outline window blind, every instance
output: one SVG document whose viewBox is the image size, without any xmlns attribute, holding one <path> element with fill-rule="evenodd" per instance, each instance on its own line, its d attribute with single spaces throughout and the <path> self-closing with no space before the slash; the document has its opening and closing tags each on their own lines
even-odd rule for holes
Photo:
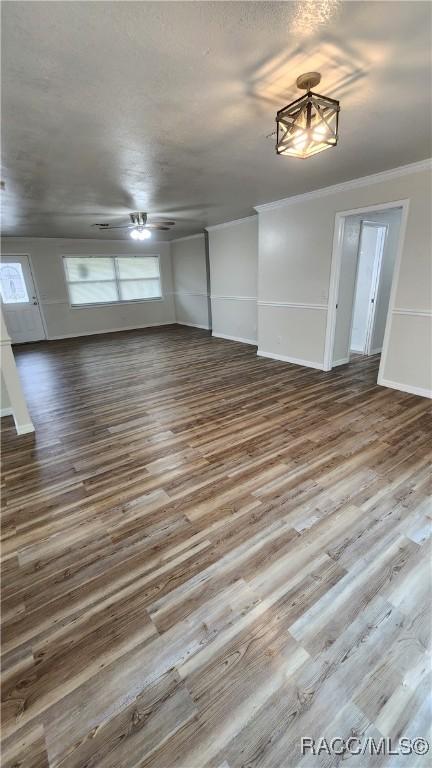
<svg viewBox="0 0 432 768">
<path fill-rule="evenodd" d="M 160 266 L 158 256 L 137 256 L 90 257 L 64 256 L 63 260 L 70 299 L 72 305 L 94 305 L 106 303 L 127 302 L 161 298 Z"/>
</svg>

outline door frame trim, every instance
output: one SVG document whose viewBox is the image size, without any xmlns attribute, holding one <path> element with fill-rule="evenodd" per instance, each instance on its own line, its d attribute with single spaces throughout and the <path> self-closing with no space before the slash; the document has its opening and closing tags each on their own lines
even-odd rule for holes
<svg viewBox="0 0 432 768">
<path fill-rule="evenodd" d="M 44 338 L 39 341 L 48 340 L 48 331 L 42 306 L 40 294 L 36 279 L 31 255 L 29 252 L 11 253 L 8 251 L 1 253 L 1 259 L 8 258 L 20 258 L 27 257 L 29 268 L 35 291 L 44 334 Z M 12 342 L 15 343 L 38 343 L 36 342 Z"/>
<path fill-rule="evenodd" d="M 394 309 L 402 255 L 405 239 L 410 199 L 403 199 L 337 212 L 335 216 L 329 292 L 329 299 L 325 340 L 324 361 L 323 370 L 330 371 L 334 365 L 332 361 L 334 347 L 336 324 L 336 309 L 339 287 L 345 220 L 348 216 L 366 214 L 373 212 L 388 210 L 394 208 L 402 208 L 397 250 L 393 275 L 382 350 L 377 383 L 382 383 L 388 349 L 390 334 L 390 321 Z"/>
</svg>

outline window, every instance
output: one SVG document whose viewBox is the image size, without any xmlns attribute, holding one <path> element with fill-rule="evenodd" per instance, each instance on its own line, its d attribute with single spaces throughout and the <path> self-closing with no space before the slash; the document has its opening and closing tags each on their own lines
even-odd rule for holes
<svg viewBox="0 0 432 768">
<path fill-rule="evenodd" d="M 108 303 L 138 301 L 161 298 L 161 288 L 159 262 L 159 256 L 74 257 L 63 257 L 66 277 L 71 304 L 75 306 L 80 305 L 94 305 Z"/>
<path fill-rule="evenodd" d="M 0 291 L 2 300 L 4 304 L 21 303 L 28 303 L 29 299 L 23 273 L 22 266 L 19 262 L 15 263 L 6 263 L 2 262 L 0 269 Z"/>
</svg>

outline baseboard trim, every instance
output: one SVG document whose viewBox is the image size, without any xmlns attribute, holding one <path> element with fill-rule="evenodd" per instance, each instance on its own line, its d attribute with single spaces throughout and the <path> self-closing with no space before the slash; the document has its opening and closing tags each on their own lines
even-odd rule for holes
<svg viewBox="0 0 432 768">
<path fill-rule="evenodd" d="M 335 367 L 346 364 L 350 362 L 350 358 L 348 357 L 332 362 L 332 367 Z"/>
<path fill-rule="evenodd" d="M 1 408 L 0 411 L 0 418 L 13 415 L 13 411 L 12 408 L 6 408 Z"/>
<path fill-rule="evenodd" d="M 382 347 L 377 348 L 370 350 L 367 354 L 363 348 L 350 347 L 350 352 L 357 354 L 359 354 L 365 356 L 370 356 L 381 353 L 382 351 Z"/>
<path fill-rule="evenodd" d="M 234 341 L 254 346 L 257 346 L 257 341 L 250 339 L 228 335 L 226 334 L 212 332 L 212 337 L 228 340 Z"/>
<path fill-rule="evenodd" d="M 71 338 L 79 338 L 85 336 L 98 335 L 110 333 L 115 333 L 124 331 L 145 329 L 147 328 L 160 327 L 168 325 L 176 325 L 176 320 L 165 321 L 165 322 L 140 325 L 127 326 L 94 331 L 87 331 L 76 333 L 62 335 L 48 336 L 46 340 L 49 341 L 66 339 Z"/>
<path fill-rule="evenodd" d="M 28 424 L 18 425 L 14 425 L 16 426 L 16 430 L 18 435 L 22 435 L 35 432 L 35 429 L 33 423 L 26 423 Z"/>
<path fill-rule="evenodd" d="M 176 324 L 178 325 L 190 327 L 200 329 L 206 330 L 210 330 L 209 326 L 208 325 L 204 325 L 191 323 L 179 321 L 177 319 Z"/>
<path fill-rule="evenodd" d="M 385 379 L 379 379 L 377 383 L 381 386 L 386 387 L 404 392 L 426 398 L 432 399 L 432 391 L 425 388 L 418 387 L 402 383 L 392 381 Z"/>
<path fill-rule="evenodd" d="M 308 367 L 321 370 L 324 370 L 324 366 L 323 363 L 319 363 L 314 361 L 310 361 L 289 356 L 282 355 L 274 353 L 266 352 L 262 350 L 258 349 L 257 354 L 258 356 L 272 359 L 293 364 L 298 365 L 304 367 Z"/>
</svg>

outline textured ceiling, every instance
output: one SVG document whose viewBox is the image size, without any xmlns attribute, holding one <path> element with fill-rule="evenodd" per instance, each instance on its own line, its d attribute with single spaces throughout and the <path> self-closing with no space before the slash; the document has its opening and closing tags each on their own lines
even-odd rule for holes
<svg viewBox="0 0 432 768">
<path fill-rule="evenodd" d="M 4 235 L 120 238 L 123 232 L 101 233 L 90 226 L 97 220 L 119 223 L 130 211 L 141 210 L 176 218 L 177 224 L 169 235 L 159 233 L 160 240 L 197 232 L 205 226 L 249 215 L 255 205 L 422 159 L 430 155 L 430 4 L 426 2 L 343 2 L 324 0 L 317 2 L 2 2 L 3 172 L 6 188 L 2 193 Z M 299 95 L 295 87 L 296 76 L 311 69 L 323 73 L 319 91 L 341 99 L 340 145 L 306 161 L 275 155 L 273 134 L 275 111 Z"/>
</svg>

